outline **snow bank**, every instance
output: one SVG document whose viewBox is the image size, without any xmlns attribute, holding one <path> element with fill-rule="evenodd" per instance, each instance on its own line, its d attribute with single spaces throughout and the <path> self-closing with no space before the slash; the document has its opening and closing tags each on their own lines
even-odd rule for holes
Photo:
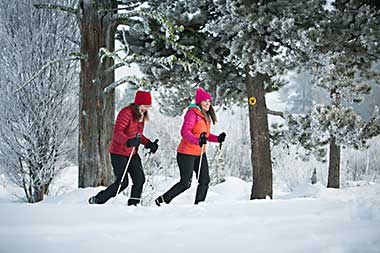
<svg viewBox="0 0 380 253">
<path fill-rule="evenodd" d="M 122 194 L 103 205 L 87 205 L 87 198 L 104 188 L 71 189 L 70 175 L 66 179 L 62 178 L 55 182 L 51 192 L 57 193 L 38 204 L 30 204 L 15 202 L 10 199 L 0 202 L 0 252 L 56 253 L 77 252 L 164 252 L 168 253 L 189 252 L 306 252 L 310 253 L 333 252 L 380 252 L 380 185 L 373 184 L 365 186 L 340 189 L 328 189 L 319 184 L 313 185 L 301 185 L 292 192 L 280 195 L 273 200 L 249 200 L 251 184 L 236 178 L 229 177 L 224 183 L 211 187 L 206 202 L 198 205 L 192 205 L 197 184 L 194 180 L 191 188 L 174 200 L 172 204 L 160 207 L 152 206 L 126 207 L 127 197 Z M 178 180 L 174 178 L 152 178 L 154 183 L 162 182 L 156 194 L 166 190 Z M 67 174 L 75 175 L 75 169 L 70 169 Z M 1 187 L 0 196 L 8 194 Z"/>
</svg>

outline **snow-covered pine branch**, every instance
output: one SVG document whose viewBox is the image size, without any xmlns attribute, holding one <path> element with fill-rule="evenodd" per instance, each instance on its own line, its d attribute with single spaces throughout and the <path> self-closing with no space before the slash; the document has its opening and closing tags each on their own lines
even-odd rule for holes
<svg viewBox="0 0 380 253">
<path fill-rule="evenodd" d="M 120 85 L 125 83 L 129 83 L 134 85 L 138 85 L 139 87 L 143 87 L 150 83 L 149 81 L 143 78 L 139 78 L 134 76 L 126 76 L 122 78 L 107 86 L 104 90 L 105 93 L 109 93 L 110 91 L 114 89 Z"/>
<path fill-rule="evenodd" d="M 377 109 L 376 107 L 372 116 L 366 123 L 362 130 L 362 138 L 365 139 L 369 139 L 377 136 L 380 135 L 380 110 L 378 106 Z"/>
<path fill-rule="evenodd" d="M 178 43 L 179 38 L 179 34 L 184 31 L 184 27 L 180 25 L 174 25 L 172 21 L 167 18 L 164 14 L 156 10 L 150 10 L 141 9 L 123 13 L 114 15 L 114 19 L 115 23 L 124 23 L 132 18 L 136 18 L 140 17 L 153 19 L 153 20 L 157 21 L 163 31 L 165 31 L 165 35 L 159 35 L 159 38 L 167 42 L 175 51 L 184 55 L 186 59 L 191 61 L 196 64 L 206 66 L 208 63 L 199 58 L 192 53 L 193 47 L 184 45 Z M 178 61 L 177 64 L 183 64 L 189 70 L 191 64 L 187 64 L 183 61 Z M 124 45 L 129 45 L 124 37 L 126 32 L 123 32 Z"/>
</svg>

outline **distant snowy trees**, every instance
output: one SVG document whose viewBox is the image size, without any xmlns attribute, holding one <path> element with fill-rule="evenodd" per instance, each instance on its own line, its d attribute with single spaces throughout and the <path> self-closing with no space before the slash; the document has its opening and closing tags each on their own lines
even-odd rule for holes
<svg viewBox="0 0 380 253">
<path fill-rule="evenodd" d="M 78 66 L 76 62 L 64 61 L 53 64 L 50 68 L 32 80 L 31 85 L 19 90 L 20 85 L 27 81 L 49 61 L 53 59 L 64 59 L 79 46 L 74 42 L 78 37 L 75 21 L 67 15 L 36 10 L 32 5 L 37 0 L 27 0 L 23 1 L 0 1 L 0 112 L 0 165 L 6 175 L 17 185 L 24 189 L 28 202 L 34 203 L 40 201 L 48 191 L 49 185 L 58 172 L 68 164 L 66 158 L 71 147 L 77 146 L 66 142 L 76 128 L 77 120 L 77 110 L 75 110 L 77 98 L 76 89 L 78 85 Z M 65 0 L 69 4 L 71 0 Z"/>
<path fill-rule="evenodd" d="M 316 149 L 320 150 L 319 154 L 323 156 L 325 147 L 329 144 L 329 166 L 328 187 L 340 188 L 341 146 L 345 147 L 364 148 L 368 139 L 380 134 L 380 115 L 378 111 L 374 111 L 372 117 L 366 121 L 357 114 L 349 104 L 361 102 L 371 91 L 371 84 L 376 80 L 380 79 L 379 61 L 380 57 L 379 43 L 380 39 L 380 14 L 379 10 L 360 1 L 336 1 L 335 8 L 324 12 L 315 20 L 316 26 L 304 32 L 299 45 L 301 49 L 309 59 L 303 67 L 309 71 L 313 78 L 313 85 L 322 89 L 330 96 L 330 101 L 324 104 L 316 104 L 308 115 L 297 117 L 289 116 L 289 127 L 293 140 L 297 140 L 305 147 L 310 150 Z"/>
</svg>

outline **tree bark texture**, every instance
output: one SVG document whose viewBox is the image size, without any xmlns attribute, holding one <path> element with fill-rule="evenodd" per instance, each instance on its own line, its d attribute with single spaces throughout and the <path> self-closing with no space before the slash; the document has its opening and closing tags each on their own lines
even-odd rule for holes
<svg viewBox="0 0 380 253">
<path fill-rule="evenodd" d="M 265 81 L 269 81 L 269 76 L 258 73 L 254 78 L 250 76 L 248 68 L 246 70 L 246 84 L 248 99 L 253 96 L 256 98 L 256 105 L 249 105 L 250 134 L 251 138 L 251 157 L 253 181 L 252 189 L 250 199 L 265 199 L 268 195 L 271 199 L 273 196 L 273 181 L 271 157 L 269 132 L 268 125 L 267 106 L 266 106 L 264 85 Z"/>
<path fill-rule="evenodd" d="M 104 94 L 103 89 L 108 85 L 114 81 L 114 71 L 106 72 L 104 70 L 113 64 L 113 60 L 107 59 L 101 64 L 99 54 L 99 49 L 104 47 L 114 52 L 115 40 L 115 32 L 116 28 L 112 26 L 111 12 L 98 12 L 99 8 L 108 9 L 112 9 L 117 7 L 117 2 L 113 0 L 91 1 L 93 0 L 82 0 L 81 5 L 80 27 L 81 33 L 81 54 L 86 58 L 81 60 L 80 86 L 79 97 L 79 150 L 78 154 L 79 162 L 79 187 L 95 187 L 101 185 L 108 186 L 113 180 L 113 174 L 109 156 L 108 148 L 112 137 L 113 123 L 115 119 L 114 110 L 114 91 Z"/>
<path fill-rule="evenodd" d="M 328 182 L 327 187 L 330 188 L 340 188 L 340 161 L 341 151 L 340 146 L 336 144 L 335 139 L 333 136 L 330 140 L 329 151 L 329 163 Z"/>
</svg>

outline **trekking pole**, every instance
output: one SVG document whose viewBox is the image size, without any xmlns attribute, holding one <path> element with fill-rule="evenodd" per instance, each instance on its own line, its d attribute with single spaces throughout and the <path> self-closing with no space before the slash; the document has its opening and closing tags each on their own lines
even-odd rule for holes
<svg viewBox="0 0 380 253">
<path fill-rule="evenodd" d="M 133 153 L 136 147 L 133 146 L 132 150 L 129 157 L 127 164 L 122 176 L 121 180 L 119 184 L 118 189 L 116 193 L 116 195 L 118 195 L 121 187 L 122 182 L 123 182 L 127 171 L 132 157 L 133 155 Z M 140 139 L 140 135 L 141 134 L 137 133 L 136 137 L 139 141 Z"/>
<path fill-rule="evenodd" d="M 205 145 L 203 144 L 202 143 L 201 152 L 199 164 L 198 171 L 198 175 L 197 180 L 199 185 L 199 181 L 201 169 L 202 159 L 204 148 Z"/>
<path fill-rule="evenodd" d="M 198 175 L 197 174 L 198 187 L 200 184 L 200 177 L 201 169 L 202 159 L 204 148 L 205 145 L 203 143 L 201 149 L 200 162 L 199 160 Z M 195 202 L 197 205 L 196 199 L 197 201 L 197 194 L 196 192 Z"/>
<path fill-rule="evenodd" d="M 215 159 L 218 159 L 219 157 L 219 155 L 222 149 L 222 142 L 220 142 L 219 146 L 219 150 L 218 147 L 215 155 Z M 216 181 L 218 184 L 220 180 L 219 177 L 219 173 L 218 166 L 214 166 L 216 167 L 216 174 L 217 178 Z"/>
<path fill-rule="evenodd" d="M 147 164 L 149 163 L 152 153 L 151 149 L 148 153 L 148 156 L 145 162 L 144 161 L 143 169 L 145 169 Z M 153 184 L 149 178 L 146 178 L 146 185 L 150 186 L 154 191 L 154 188 Z M 159 139 L 157 139 L 153 142 L 156 144 L 158 143 Z"/>
<path fill-rule="evenodd" d="M 198 171 L 198 175 L 197 180 L 199 185 L 199 181 L 201 169 L 202 159 L 204 147 L 204 143 L 202 146 L 200 159 Z"/>
<path fill-rule="evenodd" d="M 145 168 L 148 163 L 148 161 L 149 161 L 151 157 L 152 151 L 149 151 L 148 154 L 148 156 L 145 162 L 144 163 L 143 168 Z M 156 144 L 157 144 L 159 140 L 157 139 L 153 142 Z"/>
</svg>

